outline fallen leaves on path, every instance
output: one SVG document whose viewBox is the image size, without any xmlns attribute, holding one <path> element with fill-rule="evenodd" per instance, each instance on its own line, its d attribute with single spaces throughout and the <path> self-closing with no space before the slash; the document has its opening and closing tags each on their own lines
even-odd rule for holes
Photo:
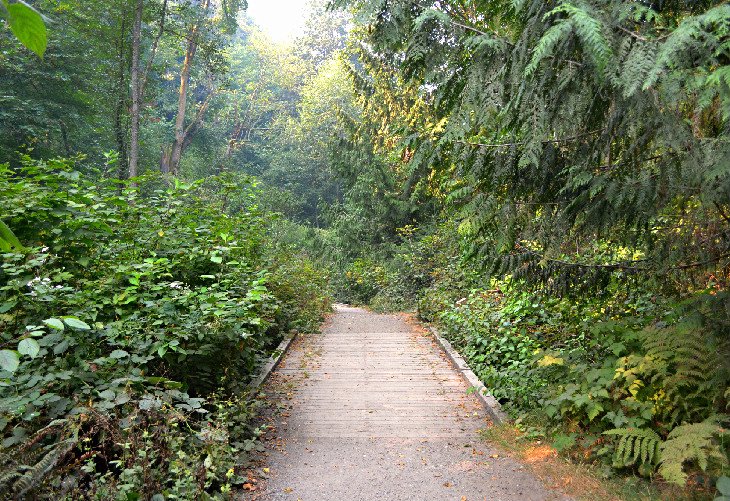
<svg viewBox="0 0 730 501">
<path fill-rule="evenodd" d="M 547 445 L 540 445 L 542 446 L 530 447 L 523 452 L 523 458 L 525 462 L 529 463 L 533 463 L 541 461 L 545 461 L 547 459 L 556 458 L 558 454 L 557 450 Z"/>
</svg>

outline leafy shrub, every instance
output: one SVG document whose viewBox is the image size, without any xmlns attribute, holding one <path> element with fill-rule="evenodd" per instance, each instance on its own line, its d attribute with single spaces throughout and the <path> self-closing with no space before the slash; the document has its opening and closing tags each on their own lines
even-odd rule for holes
<svg viewBox="0 0 730 501">
<path fill-rule="evenodd" d="M 535 351 L 541 347 L 539 341 L 529 335 L 527 323 L 523 323 L 524 317 L 516 310 L 510 311 L 501 304 L 504 298 L 501 291 L 495 289 L 488 291 L 473 291 L 466 297 L 461 299 L 451 308 L 441 313 L 439 319 L 447 337 L 453 342 L 467 359 L 475 372 L 498 400 L 504 403 L 529 406 L 534 405 L 541 382 L 533 377 L 531 367 Z"/>
<path fill-rule="evenodd" d="M 0 274 L 0 420 L 4 452 L 0 461 L 2 490 L 15 493 L 36 492 L 129 499 L 163 493 L 169 499 L 196 499 L 220 495 L 242 480 L 236 464 L 252 446 L 255 432 L 247 423 L 253 409 L 241 392 L 265 349 L 277 343 L 283 329 L 311 327 L 327 303 L 321 291 L 315 297 L 312 265 L 282 259 L 268 272 L 267 241 L 268 216 L 257 208 L 255 188 L 250 178 L 227 176 L 189 183 L 152 176 L 137 180 L 136 187 L 80 174 L 74 160 L 33 161 L 26 157 L 18 171 L 0 165 L 1 217 L 28 249 L 3 253 Z"/>
<path fill-rule="evenodd" d="M 423 295 L 434 295 L 426 302 L 448 338 L 461 352 L 486 386 L 511 412 L 541 423 L 543 427 L 561 434 L 567 427 L 573 445 L 584 447 L 581 458 L 612 458 L 614 468 L 637 468 L 644 476 L 657 472 L 668 481 L 683 484 L 689 471 L 698 470 L 716 476 L 727 462 L 728 449 L 719 423 L 726 419 L 729 372 L 728 340 L 717 330 L 718 306 L 724 300 L 722 294 L 697 294 L 683 303 L 672 303 L 637 287 L 601 296 L 561 298 L 525 291 L 517 281 L 493 281 L 488 289 L 474 289 L 453 301 L 454 291 L 444 291 L 437 282 Z"/>
<path fill-rule="evenodd" d="M 382 288 L 386 286 L 388 278 L 384 266 L 373 259 L 361 258 L 353 261 L 345 270 L 343 283 L 338 288 L 338 292 L 337 296 L 343 301 L 358 304 L 366 304 L 375 297 Z"/>
<path fill-rule="evenodd" d="M 331 310 L 331 295 L 329 291 L 329 275 L 320 265 L 304 253 L 290 250 L 278 253 L 271 264 L 270 288 L 281 304 L 276 316 L 278 325 L 285 325 L 303 332 L 312 332 L 317 330 L 325 314 Z"/>
</svg>

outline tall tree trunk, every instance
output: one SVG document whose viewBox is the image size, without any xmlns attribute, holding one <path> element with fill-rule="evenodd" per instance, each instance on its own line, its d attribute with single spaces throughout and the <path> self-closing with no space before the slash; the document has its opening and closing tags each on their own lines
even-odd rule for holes
<svg viewBox="0 0 730 501">
<path fill-rule="evenodd" d="M 131 81 L 131 98 L 132 102 L 131 111 L 130 152 L 129 150 L 129 170 L 128 174 L 129 178 L 137 177 L 138 171 L 139 145 L 140 111 L 140 103 L 141 99 L 140 84 L 140 54 L 141 32 L 143 9 L 143 0 L 137 0 L 136 4 L 134 21 L 132 33 L 132 58 Z"/>
<path fill-rule="evenodd" d="M 120 14 L 121 18 L 120 31 L 118 43 L 118 59 L 117 96 L 117 101 L 114 114 L 114 123 L 115 137 L 119 154 L 119 168 L 118 177 L 122 178 L 127 174 L 124 171 L 127 164 L 126 133 L 124 123 L 127 96 L 128 92 L 126 84 L 127 56 L 126 43 L 126 14 L 125 3 L 123 0 L 120 4 Z"/>
<path fill-rule="evenodd" d="M 169 147 L 163 148 L 160 165 L 162 173 L 178 174 L 179 166 L 183 151 L 190 141 L 189 134 L 197 128 L 207 107 L 208 99 L 203 104 L 197 116 L 189 126 L 185 128 L 185 117 L 187 106 L 187 95 L 189 87 L 190 73 L 194 57 L 197 49 L 199 27 L 197 23 L 191 26 L 188 37 L 188 44 L 180 75 L 180 82 L 178 94 L 178 107 L 174 129 L 175 139 Z M 202 9 L 205 16 L 210 5 L 210 0 L 205 0 Z"/>
<path fill-rule="evenodd" d="M 171 148 L 170 161 L 170 171 L 177 176 L 180 161 L 182 155 L 183 143 L 185 139 L 185 117 L 187 105 L 187 94 L 189 86 L 191 65 L 197 48 L 197 35 L 198 27 L 196 26 L 190 31 L 190 40 L 186 52 L 180 77 L 180 82 L 178 100 L 178 109 L 174 128 L 175 138 Z"/>
<path fill-rule="evenodd" d="M 132 96 L 131 131 L 129 162 L 129 178 L 136 177 L 138 173 L 139 153 L 140 146 L 139 142 L 140 122 L 141 109 L 145 94 L 146 83 L 154 61 L 161 37 L 164 31 L 168 0 L 163 1 L 160 15 L 158 32 L 153 41 L 148 60 L 143 72 L 140 65 L 141 55 L 141 30 L 143 10 L 143 0 L 137 0 L 132 40 L 132 59 L 131 92 Z"/>
</svg>

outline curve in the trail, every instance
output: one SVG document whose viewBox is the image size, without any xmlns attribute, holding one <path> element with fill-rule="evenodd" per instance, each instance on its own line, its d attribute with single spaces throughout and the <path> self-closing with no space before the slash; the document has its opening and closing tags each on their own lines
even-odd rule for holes
<svg viewBox="0 0 730 501">
<path fill-rule="evenodd" d="M 451 366 L 431 335 L 407 323 L 402 316 L 376 314 L 362 309 L 339 305 L 320 335 L 302 336 L 294 345 L 268 383 L 267 391 L 282 410 L 276 418 L 276 434 L 270 438 L 267 463 L 270 476 L 263 491 L 255 492 L 256 499 L 317 501 L 368 500 L 530 500 L 563 499 L 562 495 L 546 488 L 517 462 L 499 455 L 480 439 L 478 432 L 490 424 L 478 400 L 467 392 L 466 384 Z"/>
</svg>

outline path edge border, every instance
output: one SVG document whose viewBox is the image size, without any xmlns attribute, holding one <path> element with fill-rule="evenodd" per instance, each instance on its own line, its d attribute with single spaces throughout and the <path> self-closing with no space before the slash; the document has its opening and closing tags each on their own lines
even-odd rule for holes
<svg viewBox="0 0 730 501">
<path fill-rule="evenodd" d="M 298 336 L 298 332 L 289 332 L 284 338 L 273 353 L 266 364 L 262 367 L 255 378 L 249 383 L 248 388 L 254 390 L 260 387 L 270 376 L 277 367 L 286 353 L 287 353 L 293 342 Z"/>
<path fill-rule="evenodd" d="M 429 330 L 449 359 L 454 367 L 461 375 L 463 379 L 475 389 L 475 394 L 486 410 L 492 419 L 497 424 L 502 424 L 510 420 L 502 408 L 501 404 L 490 394 L 488 390 L 472 370 L 462 356 L 456 351 L 448 340 L 443 337 L 433 325 L 427 324 L 425 327 Z"/>
</svg>

